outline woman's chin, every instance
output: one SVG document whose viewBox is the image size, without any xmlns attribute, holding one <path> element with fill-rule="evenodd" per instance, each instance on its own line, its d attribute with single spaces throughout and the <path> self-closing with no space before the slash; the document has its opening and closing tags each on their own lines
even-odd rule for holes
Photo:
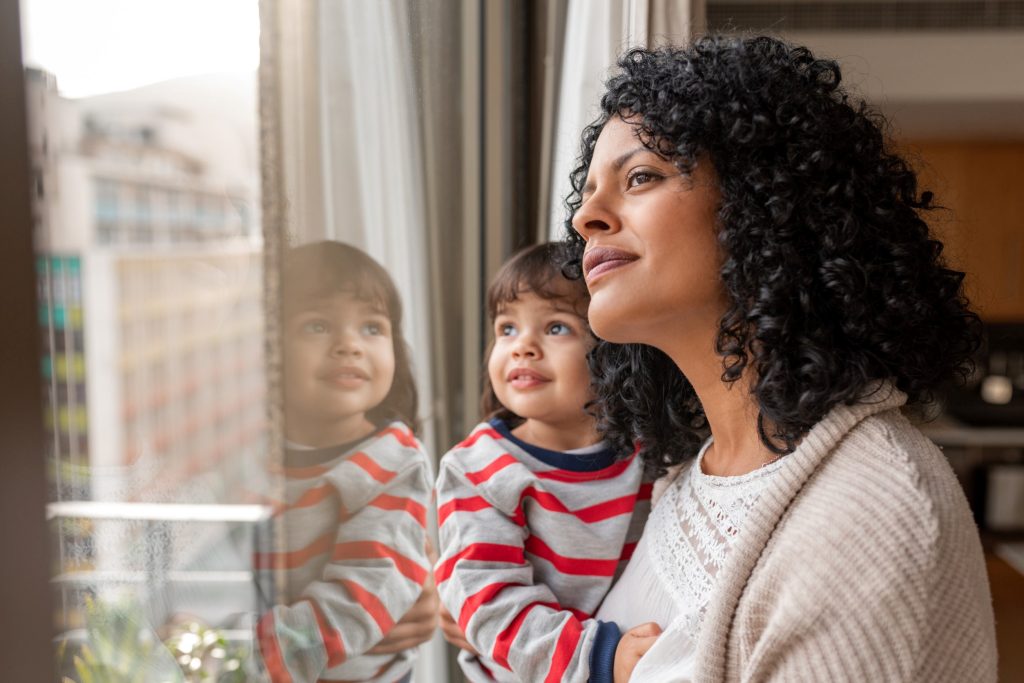
<svg viewBox="0 0 1024 683">
<path fill-rule="evenodd" d="M 635 326 L 630 323 L 630 315 L 619 307 L 601 305 L 601 303 L 592 300 L 588 310 L 588 319 L 591 329 L 597 337 L 605 341 L 620 344 L 633 343 L 637 341 L 635 333 Z"/>
</svg>

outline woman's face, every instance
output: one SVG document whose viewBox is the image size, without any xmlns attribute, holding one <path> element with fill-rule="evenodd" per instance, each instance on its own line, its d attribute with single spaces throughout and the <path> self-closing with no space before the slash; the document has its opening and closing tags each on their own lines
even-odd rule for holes
<svg viewBox="0 0 1024 683">
<path fill-rule="evenodd" d="M 715 172 L 706 158 L 698 161 L 691 175 L 683 175 L 675 165 L 643 146 L 636 135 L 636 127 L 616 116 L 604 126 L 595 147 L 582 196 L 582 205 L 573 217 L 573 226 L 587 243 L 583 259 L 583 272 L 592 297 L 589 312 L 590 325 L 598 336 L 616 343 L 645 343 L 664 349 L 678 333 L 696 330 L 701 325 L 717 325 L 728 303 L 720 278 L 722 255 L 716 237 L 716 215 L 720 199 Z"/>
</svg>

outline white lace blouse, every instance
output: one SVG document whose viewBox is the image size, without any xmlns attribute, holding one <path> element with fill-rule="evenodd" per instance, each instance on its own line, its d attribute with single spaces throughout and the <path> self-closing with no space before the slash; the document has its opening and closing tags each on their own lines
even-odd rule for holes
<svg viewBox="0 0 1024 683">
<path fill-rule="evenodd" d="M 634 670 L 633 681 L 682 683 L 691 680 L 698 633 L 716 578 L 749 510 L 753 507 L 772 474 L 783 466 L 785 458 L 741 476 L 721 477 L 704 474 L 701 468 L 704 453 L 712 442 L 709 438 L 694 460 L 682 469 L 657 501 L 630 563 L 607 596 L 597 614 L 599 620 L 616 622 L 623 631 L 645 622 L 656 622 L 664 629 L 663 634 Z"/>
</svg>

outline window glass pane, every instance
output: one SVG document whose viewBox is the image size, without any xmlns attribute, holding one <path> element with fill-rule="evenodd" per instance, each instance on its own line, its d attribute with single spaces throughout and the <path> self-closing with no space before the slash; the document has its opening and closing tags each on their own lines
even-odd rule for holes
<svg viewBox="0 0 1024 683">
<path fill-rule="evenodd" d="M 58 680 L 256 680 L 258 668 L 307 662 L 326 679 L 441 681 L 451 674 L 441 640 L 388 653 L 364 653 L 419 600 L 433 561 L 425 549 L 436 542 L 431 492 L 437 457 L 475 422 L 480 350 L 480 179 L 478 38 L 463 35 L 465 25 L 476 31 L 480 13 L 458 0 L 366 2 L 263 2 L 266 38 L 260 55 L 260 0 L 146 0 L 22 0 L 36 206 L 37 265 L 50 503 Z M 359 334 L 373 339 L 394 332 L 387 355 L 400 376 L 381 383 L 382 394 L 415 386 L 419 404 L 378 400 L 360 408 L 360 429 L 322 434 L 308 427 L 321 415 L 341 423 L 350 413 L 323 406 L 362 381 L 364 368 L 349 365 L 325 381 L 316 355 L 297 351 L 294 315 L 327 303 L 359 308 L 371 298 L 352 297 L 351 261 L 329 259 L 341 247 L 377 273 L 362 284 L 393 289 L 383 321 L 360 308 Z M 348 611 L 328 608 L 327 627 L 310 604 L 350 603 Z M 326 270 L 307 269 L 295 255 L 304 249 Z M 372 574 L 383 560 L 392 570 L 378 582 Z M 407 483 L 405 458 L 415 459 L 417 474 Z M 360 654 L 340 659 L 335 641 Z M 259 122 L 257 101 L 271 113 Z"/>
<path fill-rule="evenodd" d="M 125 3 L 108 1 L 25 0 L 22 4 L 33 167 L 37 175 L 37 268 L 49 479 L 57 674 L 73 681 L 182 681 L 187 673 L 209 680 L 245 680 L 254 619 L 274 601 L 274 587 L 253 568 L 253 556 L 270 547 L 268 458 L 259 159 L 257 132 L 258 1 Z"/>
</svg>

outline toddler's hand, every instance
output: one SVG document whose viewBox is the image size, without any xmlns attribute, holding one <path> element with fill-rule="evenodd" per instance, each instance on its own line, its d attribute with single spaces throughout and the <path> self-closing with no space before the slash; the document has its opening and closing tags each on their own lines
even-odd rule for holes
<svg viewBox="0 0 1024 683">
<path fill-rule="evenodd" d="M 652 646 L 662 631 L 661 627 L 652 621 L 635 627 L 623 634 L 616 649 L 614 664 L 614 683 L 627 683 L 638 661 Z"/>
<path fill-rule="evenodd" d="M 393 654 L 416 647 L 429 640 L 432 636 L 437 626 L 437 612 L 440 602 L 437 591 L 433 583 L 432 579 L 428 579 L 423 588 L 421 595 L 410 609 L 382 640 L 374 647 L 367 652 L 371 654 Z"/>
<path fill-rule="evenodd" d="M 442 605 L 439 610 L 440 622 L 440 628 L 445 639 L 451 644 L 476 656 L 480 655 L 466 639 L 465 634 L 449 612 Z"/>
</svg>

